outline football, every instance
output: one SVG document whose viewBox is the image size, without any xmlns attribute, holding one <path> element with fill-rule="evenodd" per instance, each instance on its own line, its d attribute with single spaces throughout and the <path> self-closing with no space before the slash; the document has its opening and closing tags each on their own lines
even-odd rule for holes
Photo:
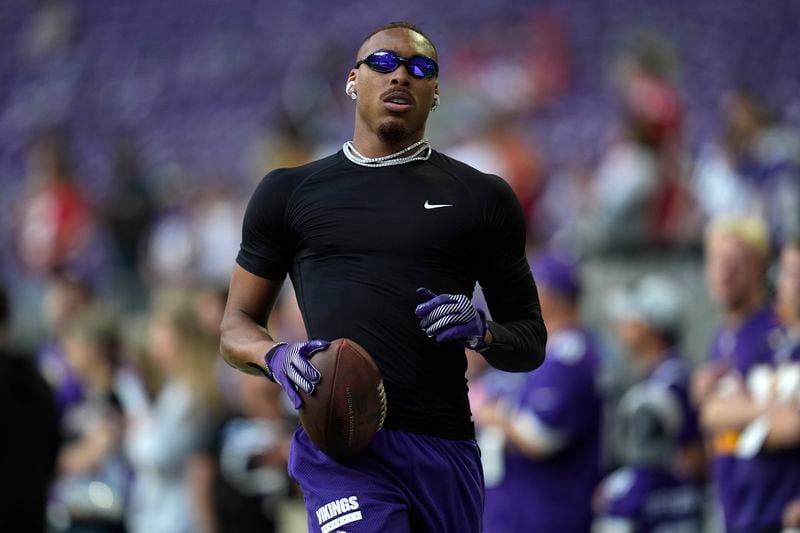
<svg viewBox="0 0 800 533">
<path fill-rule="evenodd" d="M 336 339 L 330 343 L 329 347 L 312 355 L 311 361 L 321 374 L 314 393 L 304 396 L 304 403 L 300 410 L 300 420 L 307 435 L 322 452 L 339 461 L 349 458 L 363 450 L 382 426 L 386 413 L 386 398 L 381 375 L 376 363 L 365 349 L 350 339 Z"/>
</svg>

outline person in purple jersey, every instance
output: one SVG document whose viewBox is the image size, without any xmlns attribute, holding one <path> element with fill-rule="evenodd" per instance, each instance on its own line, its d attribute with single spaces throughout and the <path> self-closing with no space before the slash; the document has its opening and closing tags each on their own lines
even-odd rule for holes
<svg viewBox="0 0 800 533">
<path fill-rule="evenodd" d="M 486 533 L 587 532 L 591 521 L 591 497 L 599 477 L 601 417 L 602 398 L 598 386 L 600 359 L 596 342 L 579 321 L 579 302 L 581 287 L 577 265 L 563 254 L 546 252 L 534 258 L 532 265 L 550 335 L 545 362 L 537 372 L 528 374 L 516 390 L 494 402 L 487 403 L 476 415 L 476 422 L 483 428 L 480 436 L 487 486 L 484 526 Z M 488 450 L 497 450 L 497 455 L 493 457 Z"/>
<path fill-rule="evenodd" d="M 706 245 L 706 268 L 707 280 L 712 298 L 722 307 L 723 321 L 712 342 L 710 362 L 696 371 L 692 385 L 692 395 L 701 413 L 700 422 L 709 438 L 712 457 L 711 473 L 724 521 L 728 528 L 737 521 L 736 515 L 740 509 L 737 504 L 734 482 L 738 462 L 735 455 L 739 432 L 728 430 L 715 418 L 736 409 L 733 405 L 724 406 L 718 411 L 706 411 L 706 405 L 718 396 L 724 396 L 736 388 L 754 365 L 771 361 L 772 344 L 778 333 L 779 323 L 774 309 L 765 299 L 764 281 L 769 247 L 769 238 L 766 226 L 759 218 L 740 219 L 718 219 L 711 224 L 707 232 Z"/>
<path fill-rule="evenodd" d="M 725 394 L 711 397 L 704 405 L 702 416 L 717 431 L 723 430 L 740 432 L 736 450 L 737 462 L 732 485 L 737 511 L 728 524 L 728 531 L 755 533 L 779 531 L 785 507 L 800 494 L 800 240 L 785 245 L 781 255 L 777 292 L 777 298 L 782 324 L 779 336 L 775 336 L 770 364 L 755 365 L 740 383 Z"/>
<path fill-rule="evenodd" d="M 676 468 L 682 446 L 681 434 L 684 430 L 683 409 L 679 395 L 665 382 L 654 379 L 648 379 L 632 386 L 623 396 L 619 403 L 615 420 L 616 448 L 624 466 L 610 474 L 599 486 L 595 500 L 596 517 L 592 526 L 592 533 L 655 533 L 662 532 L 699 533 L 701 529 L 701 496 L 697 487 Z"/>
<path fill-rule="evenodd" d="M 681 426 L 679 434 L 680 452 L 677 466 L 684 476 L 697 480 L 702 479 L 705 465 L 703 447 L 697 421 L 697 412 L 689 397 L 689 387 L 691 372 L 688 362 L 679 352 L 677 347 L 682 327 L 681 320 L 684 313 L 683 297 L 679 286 L 668 277 L 652 274 L 644 277 L 629 289 L 622 289 L 614 294 L 611 301 L 611 312 L 615 318 L 617 335 L 621 345 L 631 362 L 633 378 L 637 381 L 646 381 L 663 384 L 673 393 L 681 408 Z"/>
<path fill-rule="evenodd" d="M 492 367 L 513 372 L 530 372 L 543 362 L 547 335 L 533 278 L 525 257 L 525 226 L 521 209 L 510 186 L 497 176 L 484 174 L 433 149 L 424 136 L 428 115 L 439 103 L 437 51 L 429 39 L 418 27 L 402 22 L 382 26 L 362 42 L 344 89 L 355 102 L 354 136 L 335 154 L 299 167 L 272 171 L 260 182 L 245 212 L 242 237 L 221 328 L 221 350 L 227 362 L 242 371 L 263 375 L 279 383 L 297 409 L 321 377 L 310 357 L 337 338 L 351 338 L 370 352 L 381 372 L 388 401 L 384 426 L 361 454 L 339 463 L 316 448 L 301 427 L 293 434 L 288 471 L 302 488 L 311 532 L 476 532 L 481 530 L 484 491 L 481 466 L 467 397 L 465 346 L 477 351 Z M 287 272 L 293 281 L 310 342 L 278 342 L 263 328 Z M 488 320 L 468 300 L 478 282 L 494 320 Z"/>
</svg>

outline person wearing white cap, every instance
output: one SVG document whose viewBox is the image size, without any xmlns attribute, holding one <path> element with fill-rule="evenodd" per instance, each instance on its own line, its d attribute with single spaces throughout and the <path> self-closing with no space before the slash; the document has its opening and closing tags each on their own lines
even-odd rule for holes
<svg viewBox="0 0 800 533">
<path fill-rule="evenodd" d="M 630 360 L 637 380 L 663 384 L 675 398 L 676 404 L 679 408 L 680 428 L 678 435 L 680 452 L 676 467 L 689 479 L 701 479 L 704 466 L 704 457 L 696 412 L 689 399 L 690 367 L 687 361 L 678 351 L 684 308 L 684 297 L 678 284 L 666 276 L 651 274 L 640 279 L 632 288 L 620 290 L 612 296 L 611 311 L 616 323 L 616 332 L 621 345 Z"/>
<path fill-rule="evenodd" d="M 614 422 L 615 449 L 622 466 L 607 477 L 599 487 L 595 500 L 595 518 L 592 528 L 593 533 L 675 530 L 694 532 L 700 531 L 701 498 L 695 482 L 702 471 L 703 455 L 696 414 L 689 401 L 690 368 L 676 350 L 682 325 L 683 301 L 679 286 L 667 277 L 648 274 L 631 287 L 619 290 L 611 296 L 610 308 L 621 347 L 629 359 L 637 382 L 626 391 L 619 402 Z"/>
</svg>

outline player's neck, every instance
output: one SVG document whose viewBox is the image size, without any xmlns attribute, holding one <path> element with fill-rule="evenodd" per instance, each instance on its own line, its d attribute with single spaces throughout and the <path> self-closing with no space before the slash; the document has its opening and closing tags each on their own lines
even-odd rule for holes
<svg viewBox="0 0 800 533">
<path fill-rule="evenodd" d="M 640 353 L 640 357 L 647 372 L 651 372 L 668 357 L 670 353 L 668 345 L 660 340 L 653 338 L 643 346 Z"/>
<path fill-rule="evenodd" d="M 731 325 L 740 324 L 746 320 L 749 316 L 760 308 L 763 304 L 763 293 L 759 291 L 744 299 L 736 305 L 728 307 L 725 311 L 726 322 Z"/>
<path fill-rule="evenodd" d="M 424 135 L 424 130 L 413 133 L 395 143 L 388 143 L 382 140 L 377 134 L 367 130 L 357 124 L 354 130 L 352 143 L 358 152 L 364 156 L 369 158 L 382 157 L 394 154 L 401 151 L 422 139 Z"/>
</svg>

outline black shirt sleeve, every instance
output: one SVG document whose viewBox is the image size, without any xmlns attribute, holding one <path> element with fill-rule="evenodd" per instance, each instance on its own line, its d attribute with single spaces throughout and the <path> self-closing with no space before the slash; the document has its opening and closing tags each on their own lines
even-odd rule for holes
<svg viewBox="0 0 800 533">
<path fill-rule="evenodd" d="M 508 371 L 530 371 L 543 363 L 547 334 L 541 312 L 537 291 L 525 253 L 525 226 L 522 211 L 510 186 L 498 176 L 491 176 L 492 185 L 484 207 L 484 227 L 486 232 L 482 239 L 483 253 L 479 275 L 479 281 L 494 321 L 487 323 L 492 335 L 492 343 L 482 354 L 493 367 Z"/>
<path fill-rule="evenodd" d="M 236 260 L 239 265 L 252 274 L 277 281 L 282 281 L 291 267 L 295 245 L 292 233 L 287 223 L 287 210 L 293 183 L 291 172 L 286 169 L 280 169 L 270 173 L 260 182 L 248 204 L 244 217 L 240 250 Z"/>
</svg>

